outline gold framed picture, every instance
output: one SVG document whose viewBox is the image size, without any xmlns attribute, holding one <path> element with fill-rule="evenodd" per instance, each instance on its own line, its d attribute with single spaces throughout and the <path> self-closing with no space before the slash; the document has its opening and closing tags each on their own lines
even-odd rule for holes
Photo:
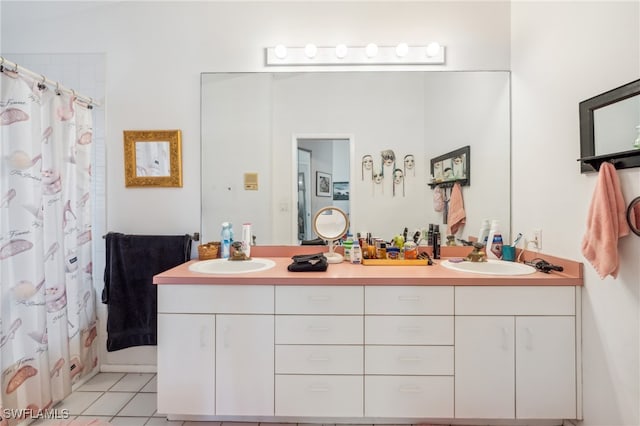
<svg viewBox="0 0 640 426">
<path fill-rule="evenodd" d="M 182 187 L 181 130 L 124 130 L 124 149 L 125 187 Z"/>
</svg>

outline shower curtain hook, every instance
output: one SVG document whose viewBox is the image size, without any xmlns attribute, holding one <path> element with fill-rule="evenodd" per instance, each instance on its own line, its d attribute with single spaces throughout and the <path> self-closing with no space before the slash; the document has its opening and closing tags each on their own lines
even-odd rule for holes
<svg viewBox="0 0 640 426">
<path fill-rule="evenodd" d="M 56 94 L 59 95 L 60 95 L 59 84 L 58 80 L 57 82 L 56 80 Z"/>
<path fill-rule="evenodd" d="M 76 99 L 76 94 L 74 89 L 71 89 L 72 97 L 74 99 Z"/>
</svg>

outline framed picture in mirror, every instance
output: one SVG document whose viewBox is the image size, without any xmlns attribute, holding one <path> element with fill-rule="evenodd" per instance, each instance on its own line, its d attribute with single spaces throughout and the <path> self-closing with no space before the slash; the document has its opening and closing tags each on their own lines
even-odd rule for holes
<svg viewBox="0 0 640 426">
<path fill-rule="evenodd" d="M 181 130 L 124 130 L 124 149 L 125 187 L 182 187 Z"/>
<path fill-rule="evenodd" d="M 316 173 L 316 196 L 321 197 L 330 197 L 332 192 L 332 179 L 331 174 L 326 173 L 318 171 Z"/>
<path fill-rule="evenodd" d="M 431 168 L 430 168 L 432 179 L 431 184 L 435 185 L 450 182 L 458 182 L 461 186 L 470 185 L 470 146 L 466 146 L 434 158 L 430 160 Z"/>
</svg>

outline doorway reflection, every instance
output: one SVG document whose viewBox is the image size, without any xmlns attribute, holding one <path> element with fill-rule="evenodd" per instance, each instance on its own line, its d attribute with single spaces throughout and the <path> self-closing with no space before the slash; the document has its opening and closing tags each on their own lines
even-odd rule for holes
<svg viewBox="0 0 640 426">
<path fill-rule="evenodd" d="M 313 231 L 311 222 L 314 214 L 322 208 L 330 206 L 338 207 L 346 213 L 349 218 L 350 212 L 349 187 L 351 172 L 350 139 L 342 138 L 306 138 L 296 138 L 297 152 L 297 236 L 298 242 L 312 240 L 317 238 Z M 326 191 L 318 192 L 316 178 L 319 172 L 323 177 L 330 176 L 331 180 L 328 197 Z"/>
</svg>

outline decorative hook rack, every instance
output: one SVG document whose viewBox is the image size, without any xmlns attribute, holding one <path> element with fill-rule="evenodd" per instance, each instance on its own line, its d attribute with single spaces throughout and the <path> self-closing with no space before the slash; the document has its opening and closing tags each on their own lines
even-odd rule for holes
<svg viewBox="0 0 640 426">
<path fill-rule="evenodd" d="M 603 155 L 582 157 L 577 160 L 592 167 L 595 171 L 599 171 L 600 167 L 603 162 L 610 162 L 617 169 L 640 167 L 640 149 L 633 149 L 635 150 L 626 151 Z"/>
</svg>

